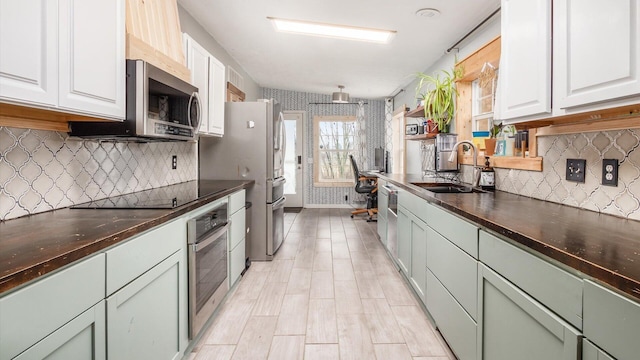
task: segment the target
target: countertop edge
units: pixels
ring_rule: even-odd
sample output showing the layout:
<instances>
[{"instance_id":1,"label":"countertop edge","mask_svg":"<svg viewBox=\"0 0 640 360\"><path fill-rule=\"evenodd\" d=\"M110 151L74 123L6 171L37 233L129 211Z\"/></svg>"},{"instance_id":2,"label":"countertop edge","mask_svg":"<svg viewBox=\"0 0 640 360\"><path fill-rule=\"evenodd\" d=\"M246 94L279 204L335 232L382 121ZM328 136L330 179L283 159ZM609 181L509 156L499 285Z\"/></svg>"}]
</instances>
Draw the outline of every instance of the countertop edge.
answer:
<instances>
[{"instance_id":1,"label":"countertop edge","mask_svg":"<svg viewBox=\"0 0 640 360\"><path fill-rule=\"evenodd\" d=\"M86 258L112 246L129 239L145 231L175 219L198 208L243 189L247 189L252 186L255 182L254 180L238 180L239 184L228 188L222 191L201 198L188 204L182 206L171 210L168 214L145 221L136 225L114 233L109 236L97 239L89 244L51 258L46 261L33 264L33 265L8 274L4 274L0 279L0 297L5 295L9 292L21 288L42 276L67 267L75 262ZM58 266L51 266L55 264ZM37 216L37 214L31 216Z\"/></svg>"}]
</instances>

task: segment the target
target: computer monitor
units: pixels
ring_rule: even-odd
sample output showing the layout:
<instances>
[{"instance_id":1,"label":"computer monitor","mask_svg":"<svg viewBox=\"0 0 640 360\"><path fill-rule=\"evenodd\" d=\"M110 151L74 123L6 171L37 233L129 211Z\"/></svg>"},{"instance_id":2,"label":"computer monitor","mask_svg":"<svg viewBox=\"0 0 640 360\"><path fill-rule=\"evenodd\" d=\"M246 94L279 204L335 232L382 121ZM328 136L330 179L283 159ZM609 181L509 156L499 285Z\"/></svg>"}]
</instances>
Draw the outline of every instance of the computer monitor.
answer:
<instances>
[{"instance_id":1,"label":"computer monitor","mask_svg":"<svg viewBox=\"0 0 640 360\"><path fill-rule=\"evenodd\" d=\"M381 171L385 171L385 155L384 148L380 147L375 149L374 162L374 166L375 170Z\"/></svg>"}]
</instances>

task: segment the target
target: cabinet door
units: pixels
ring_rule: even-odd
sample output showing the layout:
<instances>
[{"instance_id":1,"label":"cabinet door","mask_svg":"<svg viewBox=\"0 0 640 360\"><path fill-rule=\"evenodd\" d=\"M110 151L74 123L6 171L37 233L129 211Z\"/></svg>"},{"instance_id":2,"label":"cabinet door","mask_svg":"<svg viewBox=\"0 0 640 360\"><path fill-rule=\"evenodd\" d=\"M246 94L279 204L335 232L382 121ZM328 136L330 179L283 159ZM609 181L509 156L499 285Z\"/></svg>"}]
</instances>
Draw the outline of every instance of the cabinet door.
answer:
<instances>
[{"instance_id":1,"label":"cabinet door","mask_svg":"<svg viewBox=\"0 0 640 360\"><path fill-rule=\"evenodd\" d=\"M579 348L581 344L581 334L576 330L542 305L496 273L480 263L479 268L479 314L478 339L481 347L478 359L551 359L574 360L579 359Z\"/></svg>"},{"instance_id":2,"label":"cabinet door","mask_svg":"<svg viewBox=\"0 0 640 360\"><path fill-rule=\"evenodd\" d=\"M185 315L186 303L180 292L185 275L183 271L183 255L182 250L175 253L108 298L107 299L107 349L110 359L179 359L181 355L180 346L182 320Z\"/></svg>"},{"instance_id":3,"label":"cabinet door","mask_svg":"<svg viewBox=\"0 0 640 360\"><path fill-rule=\"evenodd\" d=\"M411 221L409 216L409 212L404 209L405 208L398 207L397 216L397 251L398 255L397 262L401 270L408 278L411 265Z\"/></svg>"},{"instance_id":4,"label":"cabinet door","mask_svg":"<svg viewBox=\"0 0 640 360\"><path fill-rule=\"evenodd\" d=\"M185 33L184 38L186 48L187 66L191 73L191 83L198 88L198 93L200 97L201 111L201 120L199 130L200 133L208 134L209 130L209 106L208 102L209 96L209 74L210 64L209 60L211 56L206 50Z\"/></svg>"},{"instance_id":5,"label":"cabinet door","mask_svg":"<svg viewBox=\"0 0 640 360\"><path fill-rule=\"evenodd\" d=\"M19 1L0 1L0 99L5 100L44 105L56 105L58 93L57 85L58 81L58 25L57 2L49 0L23 0Z\"/></svg>"},{"instance_id":6,"label":"cabinet door","mask_svg":"<svg viewBox=\"0 0 640 360\"><path fill-rule=\"evenodd\" d=\"M388 198L388 193L382 189L379 184L378 201L378 207L377 228L377 232L382 243L386 246L387 240L387 220Z\"/></svg>"},{"instance_id":7,"label":"cabinet door","mask_svg":"<svg viewBox=\"0 0 640 360\"><path fill-rule=\"evenodd\" d=\"M582 351L583 353L582 360L616 360L597 347L589 341L585 339L583 342Z\"/></svg>"},{"instance_id":8,"label":"cabinet door","mask_svg":"<svg viewBox=\"0 0 640 360\"><path fill-rule=\"evenodd\" d=\"M245 267L245 240L244 237L230 253L228 258L229 260L229 288L232 288L235 284L240 278L241 274Z\"/></svg>"},{"instance_id":9,"label":"cabinet door","mask_svg":"<svg viewBox=\"0 0 640 360\"><path fill-rule=\"evenodd\" d=\"M89 359L98 360L102 360L106 359L106 349L105 302L103 300L54 332L15 358L17 360L38 359L59 360L84 360Z\"/></svg>"},{"instance_id":10,"label":"cabinet door","mask_svg":"<svg viewBox=\"0 0 640 360\"><path fill-rule=\"evenodd\" d=\"M609 1L605 0L555 0L554 5L554 108L564 109L634 95L640 95L640 32L638 27L640 22L640 8L638 0Z\"/></svg>"},{"instance_id":11,"label":"cabinet door","mask_svg":"<svg viewBox=\"0 0 640 360\"><path fill-rule=\"evenodd\" d=\"M499 105L502 119L511 119L551 113L551 0L502 0L501 29L501 55L499 79L500 83L500 96Z\"/></svg>"},{"instance_id":12,"label":"cabinet door","mask_svg":"<svg viewBox=\"0 0 640 360\"><path fill-rule=\"evenodd\" d=\"M417 218L413 217L411 224L411 256L410 269L411 267L410 278L411 284L423 302L425 302L426 284L427 256L427 226L424 222Z\"/></svg>"},{"instance_id":13,"label":"cabinet door","mask_svg":"<svg viewBox=\"0 0 640 360\"><path fill-rule=\"evenodd\" d=\"M209 92L208 96L209 102L209 133L219 136L224 136L224 114L226 85L225 78L225 68L223 64L211 55L210 60L209 85Z\"/></svg>"},{"instance_id":14,"label":"cabinet door","mask_svg":"<svg viewBox=\"0 0 640 360\"><path fill-rule=\"evenodd\" d=\"M99 0L93 1L71 0L59 0L59 104L60 108L68 109L102 117L106 117L123 120L125 116L125 53L124 0Z\"/></svg>"}]
</instances>

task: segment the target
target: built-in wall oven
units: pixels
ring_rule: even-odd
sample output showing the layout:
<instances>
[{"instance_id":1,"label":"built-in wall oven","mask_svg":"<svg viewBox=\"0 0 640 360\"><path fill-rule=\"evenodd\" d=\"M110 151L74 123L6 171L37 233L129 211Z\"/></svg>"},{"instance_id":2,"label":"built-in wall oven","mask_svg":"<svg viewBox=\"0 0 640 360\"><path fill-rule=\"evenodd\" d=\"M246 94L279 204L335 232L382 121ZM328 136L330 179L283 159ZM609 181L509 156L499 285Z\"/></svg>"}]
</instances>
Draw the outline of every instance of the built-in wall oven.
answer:
<instances>
[{"instance_id":1,"label":"built-in wall oven","mask_svg":"<svg viewBox=\"0 0 640 360\"><path fill-rule=\"evenodd\" d=\"M193 339L197 336L222 300L228 291L227 259L227 236L230 223L228 218L226 201L215 208L195 218L188 221L188 250L189 306L189 338Z\"/></svg>"}]
</instances>

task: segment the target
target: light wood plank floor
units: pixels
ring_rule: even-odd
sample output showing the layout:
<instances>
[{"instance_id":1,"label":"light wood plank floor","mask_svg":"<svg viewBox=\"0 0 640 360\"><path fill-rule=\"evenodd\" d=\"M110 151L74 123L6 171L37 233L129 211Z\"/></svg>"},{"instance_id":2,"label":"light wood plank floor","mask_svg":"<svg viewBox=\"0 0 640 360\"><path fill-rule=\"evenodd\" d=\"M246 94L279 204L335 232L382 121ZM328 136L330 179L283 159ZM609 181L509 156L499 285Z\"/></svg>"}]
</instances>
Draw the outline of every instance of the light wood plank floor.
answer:
<instances>
[{"instance_id":1,"label":"light wood plank floor","mask_svg":"<svg viewBox=\"0 0 640 360\"><path fill-rule=\"evenodd\" d=\"M212 325L190 355L191 360L255 359L395 359L425 359L436 360L455 359L437 331L432 327L414 295L392 263L376 234L376 223L366 223L364 216L352 220L348 209L305 209L298 213L285 213L286 239L272 262L254 262L216 316Z\"/></svg>"}]
</instances>

